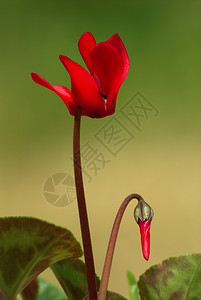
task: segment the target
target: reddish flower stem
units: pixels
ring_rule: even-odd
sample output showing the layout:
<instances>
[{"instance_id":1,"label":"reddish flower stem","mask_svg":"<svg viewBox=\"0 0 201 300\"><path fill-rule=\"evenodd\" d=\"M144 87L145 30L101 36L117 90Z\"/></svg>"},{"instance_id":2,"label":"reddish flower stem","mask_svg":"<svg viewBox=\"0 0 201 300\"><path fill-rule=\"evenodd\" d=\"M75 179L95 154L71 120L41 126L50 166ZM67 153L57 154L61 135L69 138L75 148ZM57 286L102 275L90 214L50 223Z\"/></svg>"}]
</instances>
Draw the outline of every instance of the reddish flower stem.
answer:
<instances>
[{"instance_id":1,"label":"reddish flower stem","mask_svg":"<svg viewBox=\"0 0 201 300\"><path fill-rule=\"evenodd\" d=\"M131 200L135 198L139 201L144 199L138 194L134 193L126 197L119 209L115 219L111 233L109 242L106 255L104 266L101 279L99 291L98 296L98 300L105 300L107 296L107 290L109 279L111 268L112 262L115 246L120 224L124 213L127 206Z\"/></svg>"},{"instance_id":2,"label":"reddish flower stem","mask_svg":"<svg viewBox=\"0 0 201 300\"><path fill-rule=\"evenodd\" d=\"M96 280L94 262L90 234L86 204L84 190L82 174L81 162L80 153L80 133L81 113L82 109L79 105L77 107L74 120L74 126L73 149L74 169L76 188L77 196L77 200L79 213L80 223L81 229L85 260L87 277L88 286L89 300L97 300L97 293Z\"/></svg>"}]
</instances>

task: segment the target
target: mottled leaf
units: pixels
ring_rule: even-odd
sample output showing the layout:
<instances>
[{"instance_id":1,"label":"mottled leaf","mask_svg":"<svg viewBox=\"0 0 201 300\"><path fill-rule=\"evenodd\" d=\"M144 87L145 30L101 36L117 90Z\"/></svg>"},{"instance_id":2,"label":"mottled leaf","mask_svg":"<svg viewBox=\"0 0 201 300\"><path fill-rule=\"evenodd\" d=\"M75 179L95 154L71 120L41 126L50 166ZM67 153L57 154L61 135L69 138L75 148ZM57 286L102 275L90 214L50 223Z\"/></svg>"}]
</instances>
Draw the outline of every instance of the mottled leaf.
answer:
<instances>
[{"instance_id":1,"label":"mottled leaf","mask_svg":"<svg viewBox=\"0 0 201 300\"><path fill-rule=\"evenodd\" d=\"M58 288L41 278L39 276L38 280L39 284L39 290L38 295L36 299L37 300L67 300L65 293Z\"/></svg>"},{"instance_id":2,"label":"mottled leaf","mask_svg":"<svg viewBox=\"0 0 201 300\"><path fill-rule=\"evenodd\" d=\"M34 218L24 217L9 217L0 219L0 294L5 294L5 299L13 299L37 276L48 267L56 262L66 258L76 257L80 257L82 253L79 243L75 239L71 232L62 228Z\"/></svg>"},{"instance_id":3,"label":"mottled leaf","mask_svg":"<svg viewBox=\"0 0 201 300\"><path fill-rule=\"evenodd\" d=\"M60 261L53 265L51 267L52 270L60 283L69 299L70 300L81 300L88 299L88 290L85 264L79 259L65 259L67 260ZM118 294L112 292L108 292L108 295L107 300L126 300L125 298ZM97 287L99 290L100 280L97 276Z\"/></svg>"},{"instance_id":4,"label":"mottled leaf","mask_svg":"<svg viewBox=\"0 0 201 300\"><path fill-rule=\"evenodd\" d=\"M194 254L190 255L170 258L164 261L160 264L154 266L147 270L144 274L140 276L138 283L138 287L140 292L140 296L142 300L161 299L166 300L196 300L201 299L201 254Z\"/></svg>"},{"instance_id":5,"label":"mottled leaf","mask_svg":"<svg viewBox=\"0 0 201 300\"><path fill-rule=\"evenodd\" d=\"M130 300L139 300L139 295L138 291L137 282L132 272L131 271L127 271L127 275L129 286L129 290Z\"/></svg>"},{"instance_id":6,"label":"mottled leaf","mask_svg":"<svg viewBox=\"0 0 201 300\"><path fill-rule=\"evenodd\" d=\"M87 282L85 265L81 260L77 259L65 259L67 260L60 261L55 264L52 265L51 268L60 283L69 299L70 300L82 300L84 296L88 293L88 289ZM97 285L99 285L99 281L97 277Z\"/></svg>"}]
</instances>

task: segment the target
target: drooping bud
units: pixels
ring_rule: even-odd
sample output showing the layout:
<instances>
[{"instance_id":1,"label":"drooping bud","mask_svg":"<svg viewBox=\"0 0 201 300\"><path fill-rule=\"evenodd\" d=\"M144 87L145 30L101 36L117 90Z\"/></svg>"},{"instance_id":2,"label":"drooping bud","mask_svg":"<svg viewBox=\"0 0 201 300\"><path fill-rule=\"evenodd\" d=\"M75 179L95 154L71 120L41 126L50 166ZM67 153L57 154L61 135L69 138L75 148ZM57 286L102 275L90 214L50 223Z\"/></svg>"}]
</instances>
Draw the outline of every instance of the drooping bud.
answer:
<instances>
[{"instance_id":1,"label":"drooping bud","mask_svg":"<svg viewBox=\"0 0 201 300\"><path fill-rule=\"evenodd\" d=\"M144 258L147 260L149 259L150 249L150 228L152 219L154 214L152 208L143 200L139 200L138 204L135 209L134 212L134 216L136 221L140 228L141 240L142 250Z\"/></svg>"}]
</instances>

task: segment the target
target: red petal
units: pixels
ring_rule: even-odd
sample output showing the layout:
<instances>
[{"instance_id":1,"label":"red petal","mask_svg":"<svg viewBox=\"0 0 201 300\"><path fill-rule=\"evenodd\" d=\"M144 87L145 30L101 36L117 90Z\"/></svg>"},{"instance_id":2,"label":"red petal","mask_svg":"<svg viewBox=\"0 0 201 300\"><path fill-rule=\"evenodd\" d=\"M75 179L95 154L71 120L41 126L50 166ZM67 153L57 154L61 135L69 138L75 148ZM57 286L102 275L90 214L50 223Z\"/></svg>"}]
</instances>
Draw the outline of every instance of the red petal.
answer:
<instances>
[{"instance_id":1,"label":"red petal","mask_svg":"<svg viewBox=\"0 0 201 300\"><path fill-rule=\"evenodd\" d=\"M129 58L125 47L122 41L117 33L111 37L111 38L107 40L107 44L108 43L114 47L119 53L121 56L123 60L124 66L124 70L121 79L119 83L119 87L125 79L128 73L129 69Z\"/></svg>"},{"instance_id":2,"label":"red petal","mask_svg":"<svg viewBox=\"0 0 201 300\"><path fill-rule=\"evenodd\" d=\"M104 100L102 98L97 87L96 83L91 75L81 66L67 57L60 55L60 59L64 66L68 72L71 78L71 89L72 97L76 103L82 107L85 113L85 115L89 116L93 118L98 118L103 117L107 115L105 108Z\"/></svg>"},{"instance_id":3,"label":"red petal","mask_svg":"<svg viewBox=\"0 0 201 300\"><path fill-rule=\"evenodd\" d=\"M91 73L93 73L93 64L91 60L90 54L92 50L96 44L96 43L95 39L91 33L87 32L86 31L81 37L78 43L79 50L82 57L86 65L90 72Z\"/></svg>"},{"instance_id":4,"label":"red petal","mask_svg":"<svg viewBox=\"0 0 201 300\"><path fill-rule=\"evenodd\" d=\"M92 34L87 32L82 35L78 44L79 49L84 61L88 68L90 72L96 81L99 89L101 93L107 97L107 103L106 101L107 111L107 115L113 114L115 110L116 100L119 89L121 85L125 79L128 73L129 67L129 60L127 52L125 47L123 43L118 34L114 34L111 38L104 42L96 44L96 42Z\"/></svg>"},{"instance_id":5,"label":"red petal","mask_svg":"<svg viewBox=\"0 0 201 300\"><path fill-rule=\"evenodd\" d=\"M119 89L121 85L125 79L128 73L129 69L129 60L127 52L125 47L123 43L118 34L114 34L111 38L106 41L106 43L110 44L112 46L117 50L121 57L123 61L123 65L124 65L122 74L120 80L119 78L119 82L117 82L115 87L108 96L108 100L107 98L108 104L108 111L112 104L114 108L116 104L116 101Z\"/></svg>"},{"instance_id":6,"label":"red petal","mask_svg":"<svg viewBox=\"0 0 201 300\"><path fill-rule=\"evenodd\" d=\"M71 115L75 115L76 106L77 106L71 97L71 93L69 89L63 86L52 85L41 76L40 75L35 73L31 73L31 74L33 81L40 85L41 85L53 91L63 100L67 107Z\"/></svg>"},{"instance_id":7,"label":"red petal","mask_svg":"<svg viewBox=\"0 0 201 300\"><path fill-rule=\"evenodd\" d=\"M141 241L143 255L146 260L150 259L149 258L150 252L150 231L151 221L152 219L147 220L143 221L142 222L139 218L138 223L140 227Z\"/></svg>"},{"instance_id":8,"label":"red petal","mask_svg":"<svg viewBox=\"0 0 201 300\"><path fill-rule=\"evenodd\" d=\"M107 43L103 42L102 43L98 43L94 48L91 53L91 60L93 61L94 67L94 73L93 75L97 83L100 90L103 95L108 96L109 94L116 86L118 84L123 72L123 61L120 55L116 49L112 46Z\"/></svg>"}]
</instances>

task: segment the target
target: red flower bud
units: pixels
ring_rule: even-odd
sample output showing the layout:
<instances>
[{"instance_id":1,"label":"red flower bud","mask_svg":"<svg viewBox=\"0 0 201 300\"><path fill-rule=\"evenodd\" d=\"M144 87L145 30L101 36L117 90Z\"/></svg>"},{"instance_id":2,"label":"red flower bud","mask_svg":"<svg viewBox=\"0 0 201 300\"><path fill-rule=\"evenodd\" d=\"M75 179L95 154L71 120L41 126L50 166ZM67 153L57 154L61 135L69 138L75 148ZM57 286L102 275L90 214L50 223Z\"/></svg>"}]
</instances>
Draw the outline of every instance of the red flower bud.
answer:
<instances>
[{"instance_id":1,"label":"red flower bud","mask_svg":"<svg viewBox=\"0 0 201 300\"><path fill-rule=\"evenodd\" d=\"M147 220L143 221L142 222L139 218L138 223L140 228L141 240L142 250L144 258L147 260L149 259L150 251L150 231L151 221L152 219Z\"/></svg>"},{"instance_id":2,"label":"red flower bud","mask_svg":"<svg viewBox=\"0 0 201 300\"><path fill-rule=\"evenodd\" d=\"M147 260L149 259L150 251L150 228L152 219L154 214L152 208L143 200L139 200L138 204L135 209L134 211L134 215L135 219L138 224L140 228L141 240L142 250L144 258Z\"/></svg>"}]
</instances>

